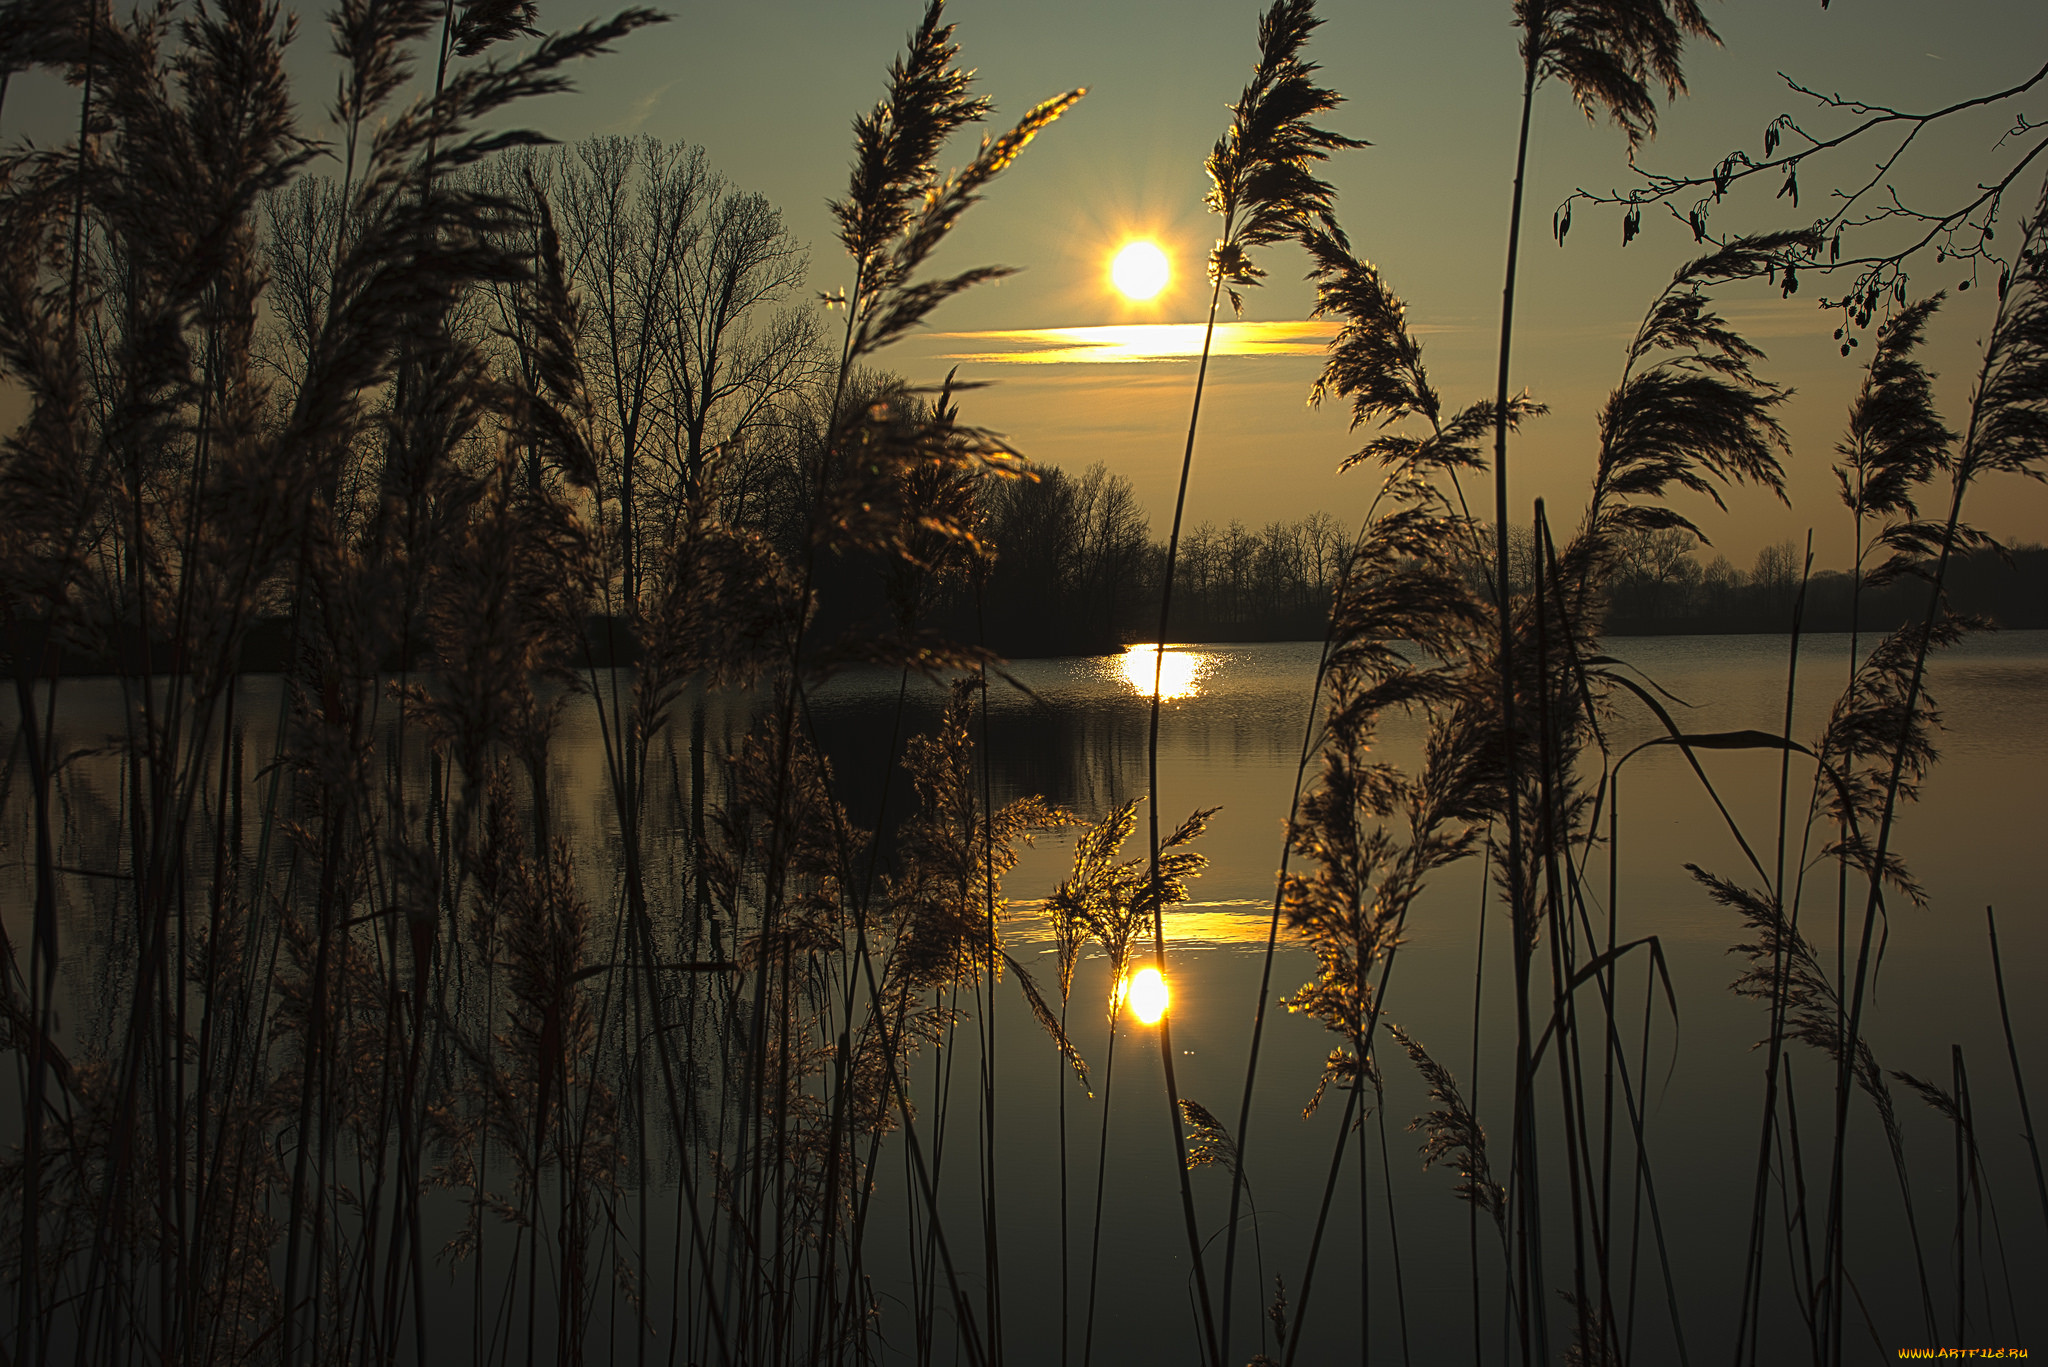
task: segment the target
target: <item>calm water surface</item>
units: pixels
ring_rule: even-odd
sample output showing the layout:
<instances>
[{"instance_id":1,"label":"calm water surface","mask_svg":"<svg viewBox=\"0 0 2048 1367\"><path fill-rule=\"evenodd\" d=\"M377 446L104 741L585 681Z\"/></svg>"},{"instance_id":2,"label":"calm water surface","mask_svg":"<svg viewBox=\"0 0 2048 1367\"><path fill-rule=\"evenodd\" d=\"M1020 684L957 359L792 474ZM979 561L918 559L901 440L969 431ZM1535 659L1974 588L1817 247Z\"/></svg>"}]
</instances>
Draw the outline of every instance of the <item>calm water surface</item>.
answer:
<instances>
[{"instance_id":1,"label":"calm water surface","mask_svg":"<svg viewBox=\"0 0 2048 1367\"><path fill-rule=\"evenodd\" d=\"M2019 1322L1995 1277L1973 1319L1972 1343L2048 1343L2048 1258L1991 984L1984 907L1998 907L2013 1016L2035 1106L2048 1108L2048 831L2048 632L1982 637L1932 666L1928 683L1947 724L1943 759L1894 841L1930 894L1928 907L1894 906L1868 1035L1881 1063L1949 1085L1952 1044L1963 1047ZM1633 1173L1618 1175L1620 1227L1643 1252L1632 1312L1640 1361L1666 1360L1681 1332L1692 1360L1721 1360L1730 1347L1762 1094L1764 1008L1731 995L1741 923L1702 894L1686 863L1754 884L1738 844L1679 753L1657 746L1630 760L1624 775L1616 919L1620 938L1658 937L1680 1013L1653 1012L1646 1070L1629 1084L1646 1117L1656 1210L1625 1195ZM1316 645L1178 646L1167 653L1160 764L1162 825L1198 807L1220 807L1200 847L1212 862L1168 927L1179 1091L1234 1119L1318 649ZM1387 1361L1471 1358L1468 1220L1449 1169L1422 1172L1408 1121L1429 1104L1406 1058L1385 1054L1386 1098L1344 1160L1307 1315L1303 1361L1349 1360L1365 1344ZM1106 982L1100 960L1083 965L1070 1011L1070 1032L1097 1072L1093 1098L1076 1087L1013 992L996 1007L998 1216L1005 1341L1014 1362L1058 1362L1062 1314L1061 1154L1065 1152L1069 1335L1079 1345L1107 1047ZM1152 1030L1121 1027L1110 1106L1095 1362L1193 1362L1187 1266L1160 1058ZM986 723L996 801L1037 793L1091 818L1144 791L1150 656L1020 661L990 693ZM1506 1135L1513 1033L1505 919L1472 860L1442 873L1413 913L1388 986L1387 1012L1458 1076L1492 1136ZM1240 1256L1233 1356L1248 1358L1276 1275L1299 1314L1302 1268L1330 1167L1341 1104L1303 1118L1332 1036L1276 1007L1269 1015L1245 1169L1257 1215ZM1789 642L1779 636L1616 640L1610 651L1670 693L1682 724L1694 731L1781 727ZM892 826L909 806L907 783L882 779L905 734L933 725L945 698L938 685L873 673L839 677L814 700L814 721L857 824ZM1919 1291L1898 1194L1869 1106L1859 1100L1851 1149L1851 1273L1886 1346L1919 1343ZM979 1300L984 1258L975 1152L978 1049L968 1032L919 1064L920 1128L935 1147L955 1255ZM1936 1309L1951 1316L1954 1182L1949 1127L1902 1088L1897 1090ZM612 825L597 718L581 697L570 701L554 752L561 818L579 838L578 871L606 898L602 833ZM1035 904L1068 872L1071 839L1043 837L1007 879L1009 949L1054 982L1051 941ZM1713 783L1768 868L1777 858L1778 759L1761 753L1704 754ZM1814 740L1844 677L1847 638L1815 637L1802 643L1794 736ZM75 829L112 828L122 784L116 760L79 758L63 790ZM0 815L0 910L17 945L26 937L25 819L17 803ZM119 728L122 695L111 680L66 685L66 740L85 747ZM888 1341L908 1350L907 1252L899 1232L870 1252ZM688 728L674 727L655 755L660 820L684 821ZM1825 964L1836 952L1834 876L1816 862L1801 916ZM1795 1046L1793 1072L1811 1136L1826 1129L1827 1064ZM66 1035L75 1046L105 1038L89 969L74 968ZM1775 1280L1762 1361L1801 1354L1806 1337ZM1481 1223L1482 1336L1497 1355L1500 1252ZM725 695L707 704L714 747L734 745L755 711L753 699ZM1223 1171L1193 1173L1204 1236L1221 1229L1229 1192ZM1648 973L1639 955L1623 973L1625 1037L1640 1047ZM1283 936L1271 973L1274 999L1313 976L1314 959ZM1658 733L1640 707L1620 702L1608 734L1617 755ZM245 686L251 753L266 750L275 680ZM1799 867L1811 770L1794 760L1787 867ZM1549 1242L1552 1282L1569 1284L1569 1245L1560 1185ZM1398 718L1383 728L1382 758L1412 765L1421 733ZM98 903L84 890L68 900L69 934L91 940ZM904 1198L901 1174L877 1191L882 1229ZM1673 1267L1668 1289L1652 1250L1660 1229ZM1810 1150L1806 1182L1826 1182ZM949 1067L957 1102L940 1104Z\"/></svg>"},{"instance_id":2,"label":"calm water surface","mask_svg":"<svg viewBox=\"0 0 2048 1367\"><path fill-rule=\"evenodd\" d=\"M1942 760L1902 819L1893 842L1928 892L1927 907L1894 906L1867 1033L1881 1065L1950 1085L1952 1045L1962 1045L2015 1296L1994 1275L1990 1307L1972 1303L1973 1341L2006 1342L2011 1305L2024 1342L2048 1332L2048 1255L1992 987L1984 907L1997 906L2015 1030L2037 1107L2048 1092L2048 712L2048 632L1980 637L1931 666L1928 684L1946 723ZM1659 745L1624 768L1617 934L1659 938L1680 1006L1678 1026L1656 1011L1648 1079L1638 1080L1674 1294L1646 1251L1635 1306L1636 1342L1654 1360L1673 1353L1672 1298L1692 1358L1718 1359L1732 1333L1762 1099L1764 1008L1727 990L1742 964L1729 948L1747 938L1736 915L1706 898L1685 864L1756 885L1737 841L1678 751ZM1168 927L1180 1091L1234 1119L1318 646L1299 644L1186 647L1169 653L1161 746L1162 823L1220 804L1203 846L1213 862ZM1347 1356L1363 1339L1388 1360L1402 1348L1397 1291L1406 1294L1408 1348L1420 1362L1471 1357L1466 1213L1447 1169L1422 1173L1407 1121L1429 1107L1417 1074L1397 1052L1386 1057L1386 1172L1376 1114L1368 1123L1369 1246L1359 1249L1359 1174L1347 1156L1308 1314L1308 1349ZM1505 1136L1512 1075L1512 990L1504 913L1484 898L1477 861L1449 869L1414 910L1389 985L1386 1012L1457 1073L1492 1135ZM1145 790L1146 656L1018 662L1011 672L1025 689L992 689L989 725L999 796L1040 792L1090 815ZM1106 1361L1193 1361L1191 1341L1166 1349L1152 1338L1162 1324L1182 1334L1190 1290L1157 1048L1120 1040L1104 1260L1118 1289ZM1337 1110L1301 1118L1331 1037L1312 1021L1271 1013L1246 1155L1267 1289L1282 1275L1293 1303L1330 1163ZM1033 1314L1017 1322L1038 1361L1057 1348L1042 1316L1057 1303L1057 1240L1043 1231L1057 1204L1056 1068L1021 1011L1004 1036L1004 1181L1018 1180L1004 1274ZM1688 731L1783 728L1788 637L1616 639L1609 651L1672 695L1666 704ZM1850 1269L1886 1345L1918 1343L1921 1298L1896 1186L1871 1109L1859 1097L1851 1146ZM1936 1313L1952 1317L1954 1193L1951 1127L1896 1085ZM1776 861L1779 760L1763 752L1702 752L1711 780L1767 868ZM820 723L835 753L856 753L894 707L895 679L843 679L821 700ZM1847 637L1803 640L1792 734L1814 743L1846 676ZM1010 875L1011 940L1052 952L1031 904L1066 872L1071 842L1047 838ZM1837 908L1832 867L1818 862L1816 831L1802 922L1824 964L1834 964ZM1825 1133L1831 1070L1820 1054L1796 1047L1792 1067L1811 1135ZM1803 1353L1806 1338L1788 1299L1774 1297L1761 1356ZM1608 731L1616 755L1662 732L1642 707L1620 699ZM1314 976L1313 957L1283 937L1272 977L1276 997ZM1787 866L1796 869L1812 769L1793 764ZM1419 758L1420 729L1396 718L1383 728L1382 757L1408 767ZM1228 1192L1222 1173L1194 1173L1206 1231L1221 1228ZM1551 1238L1553 1282L1570 1281L1562 1186ZM1629 1039L1638 1043L1647 970L1625 972ZM1487 923L1477 1076L1471 1070L1481 907ZM1068 1095L1068 1125L1083 1116L1091 1139L1100 1103ZM1489 1318L1499 1262L1480 1236ZM1077 1044L1097 1059L1104 1031L1077 1028ZM1649 1251L1656 1233L1646 1203L1635 1238ZM1824 1162L1808 1153L1809 1183L1825 1184ZM1398 1235L1403 1274L1396 1288L1390 1248ZM1782 1213L1774 1204L1772 1238L1785 1247ZM1236 1323L1254 1326L1248 1298Z\"/></svg>"}]
</instances>

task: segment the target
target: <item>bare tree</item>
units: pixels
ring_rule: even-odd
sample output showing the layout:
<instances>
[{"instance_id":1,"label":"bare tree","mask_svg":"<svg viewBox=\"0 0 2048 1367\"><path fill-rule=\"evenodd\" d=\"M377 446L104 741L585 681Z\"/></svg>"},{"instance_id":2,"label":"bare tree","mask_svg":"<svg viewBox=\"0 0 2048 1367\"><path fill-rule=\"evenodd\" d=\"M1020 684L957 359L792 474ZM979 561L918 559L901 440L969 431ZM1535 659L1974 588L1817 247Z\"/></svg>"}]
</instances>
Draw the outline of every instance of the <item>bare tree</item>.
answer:
<instances>
[{"instance_id":1,"label":"bare tree","mask_svg":"<svg viewBox=\"0 0 2048 1367\"><path fill-rule=\"evenodd\" d=\"M736 189L710 168L702 148L653 138L592 137L506 174L505 192L524 199L543 194L556 204L565 272L582 303L584 334L578 342L596 405L610 501L616 501L619 587L624 605L638 602L647 577L646 558L674 540L684 520L717 512L752 513L773 473L777 444L764 429L785 422L781 408L823 371L815 320L793 304L807 269L807 257L765 198ZM733 510L707 502L706 462L731 458L739 491Z\"/></svg>"},{"instance_id":2,"label":"bare tree","mask_svg":"<svg viewBox=\"0 0 2048 1367\"><path fill-rule=\"evenodd\" d=\"M1685 528L1672 527L1636 531L1624 539L1621 549L1623 559L1610 590L1615 596L1633 589L1642 595L1644 609L1653 621L1685 613L1692 588L1702 579L1702 568L1692 554L1699 541Z\"/></svg>"},{"instance_id":3,"label":"bare tree","mask_svg":"<svg viewBox=\"0 0 2048 1367\"><path fill-rule=\"evenodd\" d=\"M783 225L780 213L760 195L736 190L715 176L702 189L702 220L667 266L660 346L666 381L663 397L673 435L669 453L680 482L671 505L671 521L702 495L706 461L735 447L768 419L776 403L824 374L825 360L813 312L791 305L808 271L808 255Z\"/></svg>"},{"instance_id":4,"label":"bare tree","mask_svg":"<svg viewBox=\"0 0 2048 1367\"><path fill-rule=\"evenodd\" d=\"M341 188L328 178L306 176L265 197L267 236L265 247L272 325L261 347L260 362L280 374L294 393L304 381L313 344L326 316L342 212Z\"/></svg>"},{"instance_id":5,"label":"bare tree","mask_svg":"<svg viewBox=\"0 0 2048 1367\"><path fill-rule=\"evenodd\" d=\"M1351 540L1344 524L1328 511L1318 510L1306 516L1299 525L1306 544L1307 562L1315 592L1320 597L1333 591Z\"/></svg>"},{"instance_id":6,"label":"bare tree","mask_svg":"<svg viewBox=\"0 0 2048 1367\"><path fill-rule=\"evenodd\" d=\"M1123 612L1143 590L1138 583L1147 555L1147 522L1130 481L1096 461L1082 476L1077 487L1078 522L1082 537L1079 606L1091 616L1089 624L1095 634L1106 640L1122 635Z\"/></svg>"},{"instance_id":7,"label":"bare tree","mask_svg":"<svg viewBox=\"0 0 2048 1367\"><path fill-rule=\"evenodd\" d=\"M1801 573L1801 558L1796 543L1787 540L1762 547L1758 552L1751 577L1751 585L1757 596L1760 608L1774 616L1789 615L1796 594Z\"/></svg>"},{"instance_id":8,"label":"bare tree","mask_svg":"<svg viewBox=\"0 0 2048 1367\"><path fill-rule=\"evenodd\" d=\"M589 335L585 339L586 371L594 383L602 427L616 460L622 595L628 606L639 599L642 531L640 479L659 399L658 386L672 367L670 332L677 308L674 292L679 263L697 248L707 231L702 212L717 191L702 148L614 136L588 138L558 155L565 263L572 284L582 296Z\"/></svg>"}]
</instances>

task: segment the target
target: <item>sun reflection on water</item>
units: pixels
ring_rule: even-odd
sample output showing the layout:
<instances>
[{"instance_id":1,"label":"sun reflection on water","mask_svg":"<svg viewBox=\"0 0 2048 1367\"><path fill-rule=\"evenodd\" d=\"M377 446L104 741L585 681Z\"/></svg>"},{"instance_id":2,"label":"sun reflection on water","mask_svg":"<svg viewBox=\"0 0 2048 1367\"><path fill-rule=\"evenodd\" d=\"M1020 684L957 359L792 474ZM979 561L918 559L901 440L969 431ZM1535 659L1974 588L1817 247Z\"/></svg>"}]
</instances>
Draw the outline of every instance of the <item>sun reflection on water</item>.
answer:
<instances>
[{"instance_id":1,"label":"sun reflection on water","mask_svg":"<svg viewBox=\"0 0 2048 1367\"><path fill-rule=\"evenodd\" d=\"M1164 702L1195 696L1201 693L1205 677L1214 665L1214 657L1193 649L1171 646L1166 647L1162 655L1153 644L1138 644L1129 646L1119 662L1121 675L1127 686L1140 697L1152 696L1156 666L1160 697Z\"/></svg>"},{"instance_id":2,"label":"sun reflection on water","mask_svg":"<svg viewBox=\"0 0 2048 1367\"><path fill-rule=\"evenodd\" d=\"M1166 1013L1170 1002L1170 990L1163 976L1157 968L1148 966L1128 975L1118 986L1117 996L1119 1003L1128 1003L1133 1016L1143 1025L1156 1025Z\"/></svg>"}]
</instances>

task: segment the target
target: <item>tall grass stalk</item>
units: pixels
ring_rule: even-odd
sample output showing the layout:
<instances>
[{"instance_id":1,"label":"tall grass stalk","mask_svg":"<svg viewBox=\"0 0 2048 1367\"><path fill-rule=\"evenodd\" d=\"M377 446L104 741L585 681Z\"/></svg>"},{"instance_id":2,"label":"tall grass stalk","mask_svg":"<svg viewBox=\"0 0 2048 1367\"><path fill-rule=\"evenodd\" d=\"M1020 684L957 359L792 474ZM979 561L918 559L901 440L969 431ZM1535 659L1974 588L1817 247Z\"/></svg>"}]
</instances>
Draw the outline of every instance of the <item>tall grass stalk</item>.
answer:
<instances>
[{"instance_id":1,"label":"tall grass stalk","mask_svg":"<svg viewBox=\"0 0 2048 1367\"><path fill-rule=\"evenodd\" d=\"M1674 97L1684 86L1678 59L1684 35L1712 37L1712 31L1693 0L1516 0L1514 21L1522 30L1523 85L1507 240L1494 409L1495 598L1499 622L1498 698L1511 794L1519 789L1520 744L1508 530L1509 490L1507 454L1512 346L1524 189L1535 91L1544 79L1562 79L1589 118L1602 108L1624 129L1632 149L1656 127L1651 81L1660 81ZM1505 814L1507 854L1506 896L1517 925L1517 1101L1514 1127L1518 1172L1532 1180L1536 1173L1534 1114L1529 1095L1529 966L1523 945L1533 937L1535 921L1524 884L1522 815L1512 800ZM1521 1352L1524 1363L1545 1358L1541 1286L1544 1280L1537 1182L1517 1183L1523 1243L1518 1253L1522 1305Z\"/></svg>"},{"instance_id":2,"label":"tall grass stalk","mask_svg":"<svg viewBox=\"0 0 2048 1367\"><path fill-rule=\"evenodd\" d=\"M1765 1076L1765 1101L1759 1145L1757 1172L1752 1189L1751 1221L1745 1253L1743 1297L1736 1332L1736 1362L1755 1358L1759 1330L1764 1230L1763 1223L1767 1212L1770 1154L1779 1123L1777 1111L1786 985L1783 947L1776 947L1773 954L1770 1029ZM1785 862L1788 839L1790 775L1798 658L1806 594L1812 568L1812 537L1809 531L1798 593L1793 606L1782 735L1784 746L1780 753L1776 848L1772 886L1781 904L1786 902Z\"/></svg>"},{"instance_id":3,"label":"tall grass stalk","mask_svg":"<svg viewBox=\"0 0 2048 1367\"><path fill-rule=\"evenodd\" d=\"M2044 1229L2048 1229L2048 1178L2044 1178L2038 1142L2034 1129L2018 1052L2011 1025L1994 911L1987 905L1987 930L1999 1004L2000 1018L2022 1120L2023 1134L2027 1143L2043 1215Z\"/></svg>"},{"instance_id":4,"label":"tall grass stalk","mask_svg":"<svg viewBox=\"0 0 2048 1367\"><path fill-rule=\"evenodd\" d=\"M1251 79L1233 110L1233 121L1210 154L1208 208L1222 218L1221 236L1207 263L1212 287L1163 572L1148 739L1149 828L1154 886L1158 886L1159 828L1158 740L1164 653L1169 637L1174 576L1203 393L1220 301L1227 288L1235 311L1241 310L1240 288L1256 284L1263 273L1253 262L1250 249L1304 236L1316 227L1341 238L1330 210L1332 189L1313 172L1332 151L1364 144L1308 124L1308 120L1334 108L1341 97L1312 83L1316 65L1302 60L1301 51L1321 20L1313 15L1313 0L1276 0L1259 24L1260 54ZM1188 1251L1195 1279L1201 1334L1207 1361L1222 1367L1228 1356L1229 1287L1224 1285L1221 1333L1214 1312L1190 1183L1169 1017L1160 1019L1159 1040ZM1154 965L1166 975L1165 936L1155 907ZM1226 1263L1235 1249L1237 1197L1233 1186Z\"/></svg>"},{"instance_id":5,"label":"tall grass stalk","mask_svg":"<svg viewBox=\"0 0 2048 1367\"><path fill-rule=\"evenodd\" d=\"M1929 601L1922 621L1909 640L1910 659L1901 691L1898 734L1893 744L1866 864L1867 894L1843 1032L1851 1048L1844 1049L1837 1070L1824 1254L1829 1362L1839 1363L1843 1350L1844 1173L1851 1052L1861 1033L1874 930L1880 906L1902 783L1924 763L1924 742L1916 733L1927 658L1938 639L1955 634L1944 628L1943 583L1958 542L1974 535L1960 520L1965 495L1976 478L1993 473L2039 473L2039 436L2048 406L2048 255L2041 242L2048 229L2048 191L2021 230L2017 270L2004 290L1973 392L1969 422L1951 469L1951 496L1945 520L1937 525L1909 523L1895 534L1896 555L1932 552Z\"/></svg>"}]
</instances>

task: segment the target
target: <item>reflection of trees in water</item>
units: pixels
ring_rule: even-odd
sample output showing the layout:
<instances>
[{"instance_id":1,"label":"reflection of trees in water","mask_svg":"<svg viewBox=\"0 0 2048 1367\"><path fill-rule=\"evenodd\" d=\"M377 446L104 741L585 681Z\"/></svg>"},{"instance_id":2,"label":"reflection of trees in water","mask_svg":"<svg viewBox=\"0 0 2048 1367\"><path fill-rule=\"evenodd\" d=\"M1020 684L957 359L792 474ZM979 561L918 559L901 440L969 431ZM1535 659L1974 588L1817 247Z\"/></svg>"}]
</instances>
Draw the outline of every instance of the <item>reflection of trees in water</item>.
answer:
<instances>
[{"instance_id":1,"label":"reflection of trees in water","mask_svg":"<svg viewBox=\"0 0 2048 1367\"><path fill-rule=\"evenodd\" d=\"M1110 699L1080 706L1014 705L991 714L990 737L999 797L1036 793L1095 818L1131 797L1143 784L1147 717L1140 699Z\"/></svg>"},{"instance_id":2,"label":"reflection of trees in water","mask_svg":"<svg viewBox=\"0 0 2048 1367\"><path fill-rule=\"evenodd\" d=\"M59 924L66 943L60 970L64 992L80 1005L64 1022L79 1053L107 1053L112 1013L91 1008L89 1004L120 1001L134 978L136 946L132 898L123 895L128 865L121 837L123 827L118 799L108 796L122 791L116 758L84 757L59 774L53 788L58 862L72 870L87 871L59 881L56 889ZM12 837L6 843L16 849L28 849L26 810L19 839Z\"/></svg>"},{"instance_id":3,"label":"reflection of trees in water","mask_svg":"<svg viewBox=\"0 0 2048 1367\"><path fill-rule=\"evenodd\" d=\"M1148 718L1147 700L1134 694L1076 689L1053 696L1026 697L996 682L986 723L996 803L1034 794L1087 816L1098 816L1143 788ZM816 734L846 798L849 818L864 828L873 828L882 793L881 774L890 773L885 831L908 809L909 787L900 763L907 738L930 733L940 719L942 694L918 680L911 680L897 725L894 692L818 701L811 710ZM1225 686L1173 705L1162 720L1162 755L1170 763L1183 756L1206 762L1263 763L1296 758L1304 702L1297 692L1231 689ZM975 737L979 746L981 720L977 711Z\"/></svg>"},{"instance_id":4,"label":"reflection of trees in water","mask_svg":"<svg viewBox=\"0 0 2048 1367\"><path fill-rule=\"evenodd\" d=\"M1078 705L1064 699L1057 705L1012 697L996 702L987 713L987 753L992 757L992 797L997 804L1033 794L1085 814L1099 814L1130 795L1134 783L1142 784L1146 717L1137 699L1100 700ZM915 681L904 697L899 724L895 700L873 697L814 705L811 713L818 741L831 764L851 821L865 829L875 829L877 811L883 811L882 834L893 832L911 806L909 778L901 763L909 737L933 733L943 712L942 695ZM973 723L976 744L982 740L979 710ZM887 806L883 809L883 775L887 775Z\"/></svg>"}]
</instances>

